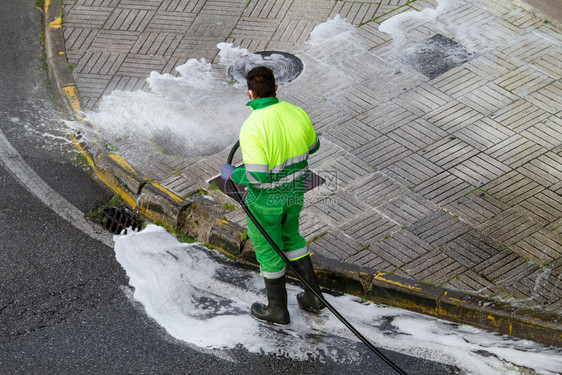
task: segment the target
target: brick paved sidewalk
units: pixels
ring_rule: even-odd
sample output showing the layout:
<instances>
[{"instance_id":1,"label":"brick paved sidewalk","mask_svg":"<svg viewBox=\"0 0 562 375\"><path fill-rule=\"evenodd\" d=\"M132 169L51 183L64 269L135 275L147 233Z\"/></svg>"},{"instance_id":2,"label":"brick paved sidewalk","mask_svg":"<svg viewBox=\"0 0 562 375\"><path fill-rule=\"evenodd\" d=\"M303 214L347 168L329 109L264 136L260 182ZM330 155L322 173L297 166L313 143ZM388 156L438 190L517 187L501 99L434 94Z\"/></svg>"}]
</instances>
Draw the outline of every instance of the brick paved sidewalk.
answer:
<instances>
[{"instance_id":1,"label":"brick paved sidewalk","mask_svg":"<svg viewBox=\"0 0 562 375\"><path fill-rule=\"evenodd\" d=\"M117 90L148 90L146 79L152 70L167 74L190 58L204 58L218 68L217 44L225 41L252 51L277 50L296 54L307 67L296 85L285 85L280 92L281 98L303 107L309 113L322 141L321 152L311 158L311 169L331 182L309 193L301 224L313 251L339 260L451 288L555 311L562 312L562 156L562 36L554 25L506 1L443 1L436 17L434 1L386 0L375 2L311 0L204 1L200 0L66 0L64 29L67 51L85 109L95 109L102 96ZM211 156L182 158L155 152L153 167L135 166L181 196L207 185L226 159L227 150ZM416 55L427 40L446 41L436 33L459 43L462 60L437 72L428 72L416 64ZM341 42L334 40L314 45L307 43L313 28L339 15L357 27ZM243 224L243 214L238 209L228 215L229 219ZM400 14L387 26L392 35L378 30L382 22ZM135 147L125 142L116 145L120 151Z\"/></svg>"}]
</instances>

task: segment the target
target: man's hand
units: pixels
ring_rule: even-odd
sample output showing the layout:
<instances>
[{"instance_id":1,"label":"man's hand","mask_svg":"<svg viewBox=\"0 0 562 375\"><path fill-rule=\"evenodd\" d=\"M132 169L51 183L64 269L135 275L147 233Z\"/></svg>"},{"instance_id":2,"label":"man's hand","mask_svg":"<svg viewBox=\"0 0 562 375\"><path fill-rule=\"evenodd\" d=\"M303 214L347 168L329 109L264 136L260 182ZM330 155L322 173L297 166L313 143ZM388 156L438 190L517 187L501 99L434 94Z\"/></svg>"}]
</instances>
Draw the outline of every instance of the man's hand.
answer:
<instances>
[{"instance_id":1,"label":"man's hand","mask_svg":"<svg viewBox=\"0 0 562 375\"><path fill-rule=\"evenodd\" d=\"M236 167L230 164L223 164L221 168L221 178L226 181L228 181L230 178L232 173Z\"/></svg>"}]
</instances>

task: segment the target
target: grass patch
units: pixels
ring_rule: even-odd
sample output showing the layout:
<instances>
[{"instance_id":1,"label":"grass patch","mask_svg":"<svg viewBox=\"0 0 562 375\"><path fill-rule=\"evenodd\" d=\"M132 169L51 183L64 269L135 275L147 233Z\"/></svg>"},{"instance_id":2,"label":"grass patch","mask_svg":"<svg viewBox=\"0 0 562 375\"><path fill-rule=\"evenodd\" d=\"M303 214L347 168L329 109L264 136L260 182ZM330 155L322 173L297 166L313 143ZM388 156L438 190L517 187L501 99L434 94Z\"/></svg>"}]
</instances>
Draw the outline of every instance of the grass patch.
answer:
<instances>
[{"instance_id":1,"label":"grass patch","mask_svg":"<svg viewBox=\"0 0 562 375\"><path fill-rule=\"evenodd\" d=\"M75 166L81 167L85 170L91 173L93 171L92 167L88 161L88 159L85 154L84 152L77 152L74 163Z\"/></svg>"},{"instance_id":2,"label":"grass patch","mask_svg":"<svg viewBox=\"0 0 562 375\"><path fill-rule=\"evenodd\" d=\"M203 246L211 250L215 249L215 247L206 241L202 243L202 247Z\"/></svg>"},{"instance_id":3,"label":"grass patch","mask_svg":"<svg viewBox=\"0 0 562 375\"><path fill-rule=\"evenodd\" d=\"M233 261L238 261L238 259L234 256L225 252L221 252L223 256L224 256L229 259Z\"/></svg>"},{"instance_id":4,"label":"grass patch","mask_svg":"<svg viewBox=\"0 0 562 375\"><path fill-rule=\"evenodd\" d=\"M183 234L179 233L181 234L176 234L176 236L179 242L184 243L192 243L196 242L194 238L192 238L186 234Z\"/></svg>"},{"instance_id":5,"label":"grass patch","mask_svg":"<svg viewBox=\"0 0 562 375\"><path fill-rule=\"evenodd\" d=\"M367 165L374 171L376 172L380 170L379 169L373 165L369 163Z\"/></svg>"},{"instance_id":6,"label":"grass patch","mask_svg":"<svg viewBox=\"0 0 562 375\"><path fill-rule=\"evenodd\" d=\"M153 138L150 139L151 144L155 151L161 154L164 154L164 149L156 145L156 144Z\"/></svg>"},{"instance_id":7,"label":"grass patch","mask_svg":"<svg viewBox=\"0 0 562 375\"><path fill-rule=\"evenodd\" d=\"M116 147L115 147L110 143L109 142L106 144L106 148L111 152L116 153L117 151Z\"/></svg>"},{"instance_id":8,"label":"grass patch","mask_svg":"<svg viewBox=\"0 0 562 375\"><path fill-rule=\"evenodd\" d=\"M176 236L177 240L182 243L193 243L197 240L193 238L184 233L182 233L178 232L176 228L173 226L169 224L165 223L161 221L155 221L154 224L160 226L164 228L170 233Z\"/></svg>"},{"instance_id":9,"label":"grass patch","mask_svg":"<svg viewBox=\"0 0 562 375\"><path fill-rule=\"evenodd\" d=\"M227 203L223 203L222 207L227 210L229 211L233 211L235 210L235 206L232 204Z\"/></svg>"},{"instance_id":10,"label":"grass patch","mask_svg":"<svg viewBox=\"0 0 562 375\"><path fill-rule=\"evenodd\" d=\"M123 206L125 202L121 196L117 195L109 201L109 202L94 210L92 210L86 213L85 216L91 220L97 222L101 222L99 223L104 224L102 221L103 214L105 210L111 207L118 206Z\"/></svg>"}]
</instances>

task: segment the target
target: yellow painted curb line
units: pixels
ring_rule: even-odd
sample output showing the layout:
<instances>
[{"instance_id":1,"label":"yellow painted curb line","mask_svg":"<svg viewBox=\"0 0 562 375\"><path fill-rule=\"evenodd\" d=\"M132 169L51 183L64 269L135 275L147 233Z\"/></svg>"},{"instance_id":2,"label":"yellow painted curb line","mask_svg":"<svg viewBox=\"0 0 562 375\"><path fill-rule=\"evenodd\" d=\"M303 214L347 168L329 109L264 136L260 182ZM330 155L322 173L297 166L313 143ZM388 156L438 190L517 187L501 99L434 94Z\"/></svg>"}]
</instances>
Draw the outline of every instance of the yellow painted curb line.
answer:
<instances>
[{"instance_id":1,"label":"yellow painted curb line","mask_svg":"<svg viewBox=\"0 0 562 375\"><path fill-rule=\"evenodd\" d=\"M50 22L48 25L48 27L52 29L61 28L62 26L62 22L61 17L56 17L54 21Z\"/></svg>"},{"instance_id":2,"label":"yellow painted curb line","mask_svg":"<svg viewBox=\"0 0 562 375\"><path fill-rule=\"evenodd\" d=\"M383 272L380 272L375 275L374 274L374 279L388 283L400 287L408 289L413 291L420 292L423 290L419 287L413 286L409 284L405 284L395 281L389 280L385 278L381 277L387 274Z\"/></svg>"}]
</instances>

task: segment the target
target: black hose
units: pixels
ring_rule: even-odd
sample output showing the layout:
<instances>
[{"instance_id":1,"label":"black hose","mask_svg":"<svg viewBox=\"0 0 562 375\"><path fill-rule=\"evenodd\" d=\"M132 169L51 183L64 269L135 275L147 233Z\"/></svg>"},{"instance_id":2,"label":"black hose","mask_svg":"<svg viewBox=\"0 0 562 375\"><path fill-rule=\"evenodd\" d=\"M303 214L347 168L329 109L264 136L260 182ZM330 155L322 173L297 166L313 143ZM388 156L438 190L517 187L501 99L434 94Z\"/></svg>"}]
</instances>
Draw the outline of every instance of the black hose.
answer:
<instances>
[{"instance_id":1,"label":"black hose","mask_svg":"<svg viewBox=\"0 0 562 375\"><path fill-rule=\"evenodd\" d=\"M327 301L321 293L316 292L291 263L285 254L281 251L277 245L253 215L245 203L238 189L233 181L229 178L229 183L237 201L238 201L245 212L253 223L264 237L286 264L295 274L305 287L324 303L329 310L358 338L373 352L398 373L402 375L408 375L406 373L388 358L366 338L350 323ZM238 140L231 150L226 163L231 164L235 153L239 146L239 142Z\"/></svg>"}]
</instances>

